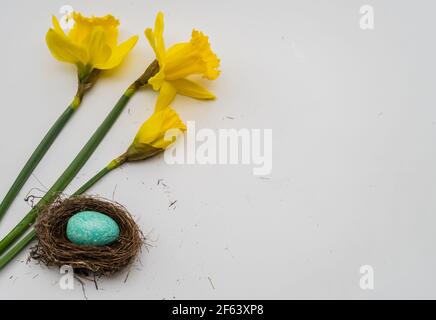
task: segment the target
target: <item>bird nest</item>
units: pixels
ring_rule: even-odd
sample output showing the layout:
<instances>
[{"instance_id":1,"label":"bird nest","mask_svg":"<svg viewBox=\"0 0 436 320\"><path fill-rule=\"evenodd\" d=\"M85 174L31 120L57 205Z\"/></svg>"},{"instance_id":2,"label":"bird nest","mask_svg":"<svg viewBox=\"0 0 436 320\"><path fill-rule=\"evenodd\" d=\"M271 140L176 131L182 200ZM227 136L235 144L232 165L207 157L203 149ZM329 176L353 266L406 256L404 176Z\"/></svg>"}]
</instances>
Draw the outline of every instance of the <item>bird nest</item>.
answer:
<instances>
[{"instance_id":1,"label":"bird nest","mask_svg":"<svg viewBox=\"0 0 436 320\"><path fill-rule=\"evenodd\" d=\"M132 262L138 254L145 239L138 226L128 211L121 205L101 198L89 196L75 196L68 198L59 198L53 203L42 208L35 224L36 235L38 242L31 250L30 257L48 266L56 266L69 265L78 273L87 273L92 272L99 275L110 275L122 270ZM119 238L111 244L103 246L87 246L74 244L66 236L67 223L70 217L79 212L88 210L100 212L110 217L118 224L120 231Z\"/></svg>"}]
</instances>

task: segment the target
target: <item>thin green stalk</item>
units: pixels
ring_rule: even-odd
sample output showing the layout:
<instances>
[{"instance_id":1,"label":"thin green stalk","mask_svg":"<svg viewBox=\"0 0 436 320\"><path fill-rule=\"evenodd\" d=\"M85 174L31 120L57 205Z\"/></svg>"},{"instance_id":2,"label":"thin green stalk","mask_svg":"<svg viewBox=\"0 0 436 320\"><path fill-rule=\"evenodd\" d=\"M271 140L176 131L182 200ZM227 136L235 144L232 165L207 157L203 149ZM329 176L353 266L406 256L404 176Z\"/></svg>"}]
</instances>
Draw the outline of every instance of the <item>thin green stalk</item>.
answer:
<instances>
[{"instance_id":1,"label":"thin green stalk","mask_svg":"<svg viewBox=\"0 0 436 320\"><path fill-rule=\"evenodd\" d=\"M122 96L109 114L80 152L41 200L0 242L0 254L4 252L6 249L29 229L35 220L41 207L50 203L56 198L59 192L62 192L77 174L95 150L114 123L125 107L133 94L141 87L148 83L149 79L156 74L159 68L157 61L154 61L147 69L142 76L131 85Z\"/></svg>"},{"instance_id":2,"label":"thin green stalk","mask_svg":"<svg viewBox=\"0 0 436 320\"><path fill-rule=\"evenodd\" d=\"M101 171L97 173L94 177L89 180L80 188L72 195L80 195L87 191L90 188L96 183L103 177L113 169L107 168L109 167L104 167Z\"/></svg>"},{"instance_id":3,"label":"thin green stalk","mask_svg":"<svg viewBox=\"0 0 436 320\"><path fill-rule=\"evenodd\" d=\"M119 157L110 162L107 166L102 169L77 190L73 195L74 196L80 195L84 193L88 190L104 177L108 173L122 165L122 164L126 162L126 158L123 155Z\"/></svg>"},{"instance_id":4,"label":"thin green stalk","mask_svg":"<svg viewBox=\"0 0 436 320\"><path fill-rule=\"evenodd\" d=\"M0 258L0 269L1 269L9 262L20 252L26 247L28 243L29 243L34 239L35 235L36 234L34 229L32 229L26 236L13 247L4 255Z\"/></svg>"},{"instance_id":5,"label":"thin green stalk","mask_svg":"<svg viewBox=\"0 0 436 320\"><path fill-rule=\"evenodd\" d=\"M56 121L46 134L32 154L22 169L0 204L0 220L1 220L20 191L36 167L40 162L57 137L80 105L83 99L84 94L90 89L97 79L99 72L100 71L96 69L88 74L87 78L79 78L77 92L72 102Z\"/></svg>"},{"instance_id":6,"label":"thin green stalk","mask_svg":"<svg viewBox=\"0 0 436 320\"><path fill-rule=\"evenodd\" d=\"M53 143L56 138L74 113L76 109L70 105L57 120L34 151L17 177L1 203L0 206L0 220L1 220L10 206L29 177Z\"/></svg>"}]
</instances>

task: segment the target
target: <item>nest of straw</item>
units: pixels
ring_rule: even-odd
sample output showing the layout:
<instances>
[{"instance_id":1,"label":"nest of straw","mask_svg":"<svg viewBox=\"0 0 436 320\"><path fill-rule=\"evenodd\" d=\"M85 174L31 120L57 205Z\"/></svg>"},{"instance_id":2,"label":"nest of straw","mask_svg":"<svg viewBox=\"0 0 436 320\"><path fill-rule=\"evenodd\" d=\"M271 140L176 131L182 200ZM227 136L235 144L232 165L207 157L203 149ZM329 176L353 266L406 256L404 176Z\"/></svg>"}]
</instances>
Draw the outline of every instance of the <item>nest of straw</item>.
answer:
<instances>
[{"instance_id":1,"label":"nest of straw","mask_svg":"<svg viewBox=\"0 0 436 320\"><path fill-rule=\"evenodd\" d=\"M92 272L99 275L110 275L122 270L136 258L145 239L137 224L127 210L122 205L101 198L90 196L75 196L65 199L59 198L53 203L43 208L39 214L35 225L35 229L38 242L31 250L30 257L48 266L56 266L69 265L78 273L87 273ZM105 246L89 246L77 245L68 240L66 236L66 229L69 218L79 212L88 210L96 211L107 215L116 221L120 230L120 237L114 242Z\"/></svg>"}]
</instances>

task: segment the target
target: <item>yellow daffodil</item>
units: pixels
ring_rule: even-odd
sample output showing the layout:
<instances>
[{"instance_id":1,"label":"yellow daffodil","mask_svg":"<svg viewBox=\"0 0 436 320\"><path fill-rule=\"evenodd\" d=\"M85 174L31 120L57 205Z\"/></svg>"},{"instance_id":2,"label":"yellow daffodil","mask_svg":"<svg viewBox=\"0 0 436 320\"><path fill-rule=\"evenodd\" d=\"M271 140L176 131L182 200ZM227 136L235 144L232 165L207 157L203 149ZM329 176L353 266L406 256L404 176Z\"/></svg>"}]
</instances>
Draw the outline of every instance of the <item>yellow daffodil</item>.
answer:
<instances>
[{"instance_id":1,"label":"yellow daffodil","mask_svg":"<svg viewBox=\"0 0 436 320\"><path fill-rule=\"evenodd\" d=\"M174 142L174 136L186 130L186 126L175 111L171 107L167 107L159 111L154 112L150 118L143 123L134 139L133 143L131 144L126 153L126 161L133 161L146 159L160 152L165 150L168 146ZM167 134L168 134L172 137L168 138Z\"/></svg>"},{"instance_id":2,"label":"yellow daffodil","mask_svg":"<svg viewBox=\"0 0 436 320\"><path fill-rule=\"evenodd\" d=\"M170 130L175 129L185 131L186 127L178 115L172 108L169 107L155 113L145 122L143 124L135 137L133 144L144 144L149 145L155 148L161 149L165 149L174 141L165 139L165 133Z\"/></svg>"},{"instance_id":3,"label":"yellow daffodil","mask_svg":"<svg viewBox=\"0 0 436 320\"><path fill-rule=\"evenodd\" d=\"M220 61L211 48L208 39L202 32L195 30L192 31L192 36L189 42L175 44L166 50L163 37L164 23L163 13L159 12L156 18L154 30L149 28L145 30L145 34L156 55L160 69L158 73L148 81L156 91L160 90L158 101L156 105L156 110L160 110L169 105L177 93L199 99L215 99L214 95L202 86L186 78L192 75L202 75L205 79L214 80L220 75L219 69Z\"/></svg>"},{"instance_id":4,"label":"yellow daffodil","mask_svg":"<svg viewBox=\"0 0 436 320\"><path fill-rule=\"evenodd\" d=\"M79 78L83 79L89 76L93 69L105 70L114 68L120 64L137 42L138 37L134 36L122 43L118 45L118 29L119 21L111 15L107 15L103 17L93 17L89 18L82 16L80 13L74 12L73 17L75 23L72 29L66 34L62 29L56 17L52 17L53 28L49 29L46 36L46 42L53 56L57 59L64 62L75 64L78 68Z\"/></svg>"}]
</instances>

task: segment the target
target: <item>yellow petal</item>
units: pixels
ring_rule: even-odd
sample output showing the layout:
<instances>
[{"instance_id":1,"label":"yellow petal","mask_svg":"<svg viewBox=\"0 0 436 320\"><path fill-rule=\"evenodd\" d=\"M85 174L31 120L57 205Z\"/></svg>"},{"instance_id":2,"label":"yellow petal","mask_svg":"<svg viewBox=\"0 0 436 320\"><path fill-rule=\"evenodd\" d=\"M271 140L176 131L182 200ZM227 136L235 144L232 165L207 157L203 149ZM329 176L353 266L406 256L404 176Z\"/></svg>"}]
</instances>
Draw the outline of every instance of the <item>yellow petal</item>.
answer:
<instances>
[{"instance_id":1,"label":"yellow petal","mask_svg":"<svg viewBox=\"0 0 436 320\"><path fill-rule=\"evenodd\" d=\"M116 48L112 49L112 54L109 60L106 62L95 67L102 70L111 69L116 67L121 64L121 63L127 55L132 49L134 47L138 40L138 36L134 36L129 39L118 46Z\"/></svg>"},{"instance_id":2,"label":"yellow petal","mask_svg":"<svg viewBox=\"0 0 436 320\"><path fill-rule=\"evenodd\" d=\"M161 86L159 94L155 107L155 112L157 112L166 109L171 104L175 97L177 92L174 86L170 83L166 81L164 81Z\"/></svg>"},{"instance_id":3,"label":"yellow petal","mask_svg":"<svg viewBox=\"0 0 436 320\"><path fill-rule=\"evenodd\" d=\"M160 89L162 85L165 80L165 74L164 69L161 65L159 71L156 75L149 79L148 83L152 86L155 91L161 90Z\"/></svg>"},{"instance_id":4,"label":"yellow petal","mask_svg":"<svg viewBox=\"0 0 436 320\"><path fill-rule=\"evenodd\" d=\"M164 17L162 12L158 12L155 22L155 28L154 32L156 49L156 55L158 59L158 61L160 61L164 62L165 52L165 46L163 37L164 25Z\"/></svg>"},{"instance_id":5,"label":"yellow petal","mask_svg":"<svg viewBox=\"0 0 436 320\"><path fill-rule=\"evenodd\" d=\"M165 46L163 37L164 23L163 13L159 12L156 17L154 29L148 28L145 31L145 35L147 39L155 54L161 68L162 68L164 64L165 50Z\"/></svg>"},{"instance_id":6,"label":"yellow petal","mask_svg":"<svg viewBox=\"0 0 436 320\"><path fill-rule=\"evenodd\" d=\"M208 100L217 98L215 97L216 96L207 90L207 89L196 83L187 79L178 79L180 80L170 81L173 86L177 91L177 93L183 95L191 97L198 99L203 99Z\"/></svg>"},{"instance_id":7,"label":"yellow petal","mask_svg":"<svg viewBox=\"0 0 436 320\"><path fill-rule=\"evenodd\" d=\"M145 31L145 35L150 45L154 51L156 56L157 56L155 40L154 34L151 28L147 28Z\"/></svg>"},{"instance_id":8,"label":"yellow petal","mask_svg":"<svg viewBox=\"0 0 436 320\"><path fill-rule=\"evenodd\" d=\"M52 23L55 31L61 35L65 35L64 31L63 30L60 26L58 19L53 14L52 19Z\"/></svg>"},{"instance_id":9,"label":"yellow petal","mask_svg":"<svg viewBox=\"0 0 436 320\"><path fill-rule=\"evenodd\" d=\"M59 34L53 29L49 29L46 35L46 41L49 49L51 53L56 59L61 61L75 64L80 63L86 64L87 58L87 52L85 49L74 44L66 37Z\"/></svg>"}]
</instances>

